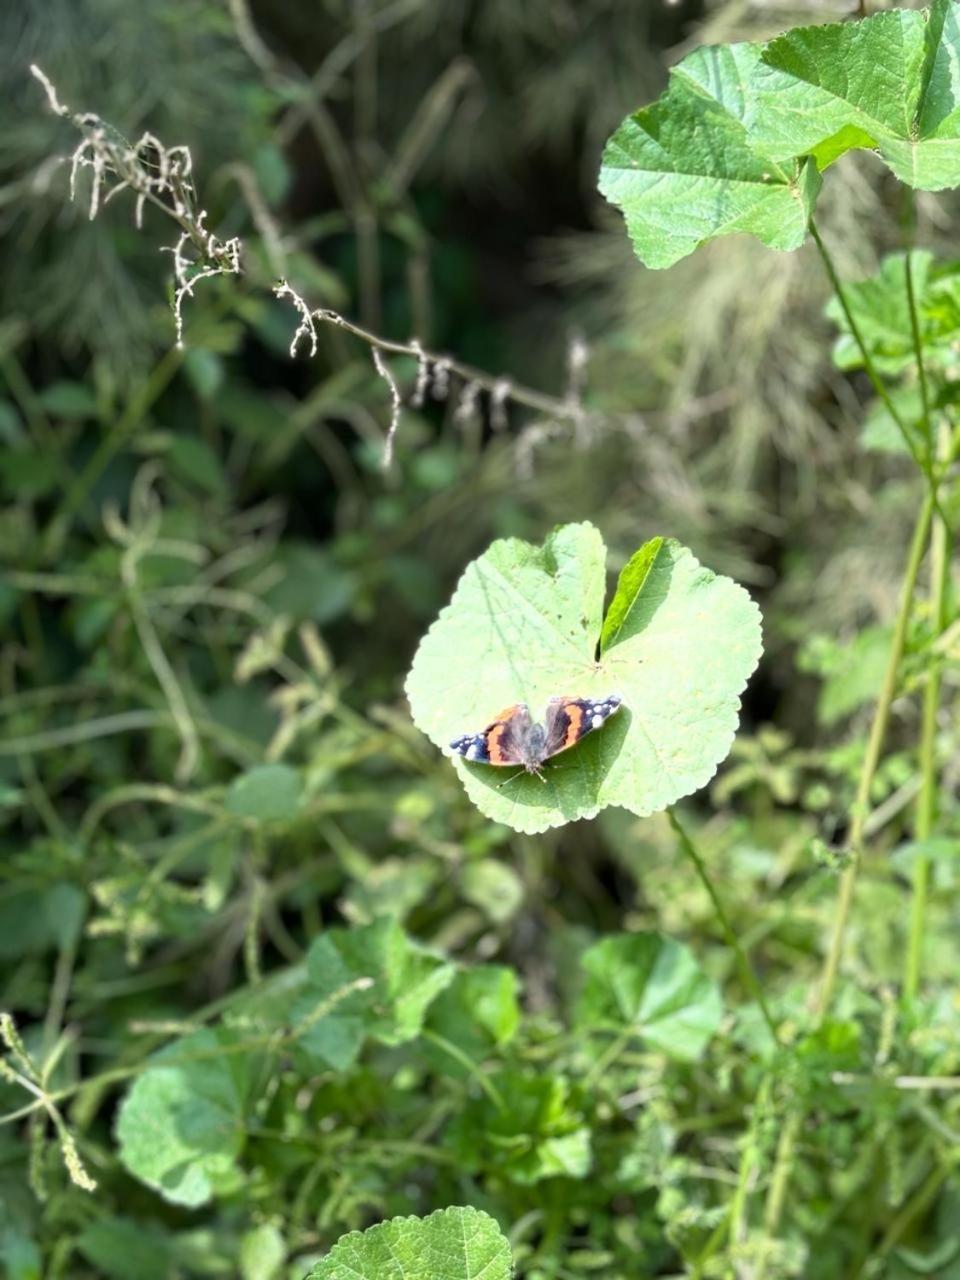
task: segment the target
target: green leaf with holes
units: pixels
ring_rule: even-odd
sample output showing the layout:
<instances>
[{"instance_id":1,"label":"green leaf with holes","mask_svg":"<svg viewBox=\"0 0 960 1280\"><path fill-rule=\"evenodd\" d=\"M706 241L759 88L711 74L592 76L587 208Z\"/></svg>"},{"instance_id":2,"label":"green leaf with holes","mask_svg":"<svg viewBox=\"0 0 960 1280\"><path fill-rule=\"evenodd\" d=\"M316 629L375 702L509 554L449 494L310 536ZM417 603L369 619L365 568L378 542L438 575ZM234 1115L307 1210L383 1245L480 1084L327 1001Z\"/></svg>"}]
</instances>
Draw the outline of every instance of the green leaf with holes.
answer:
<instances>
[{"instance_id":1,"label":"green leaf with holes","mask_svg":"<svg viewBox=\"0 0 960 1280\"><path fill-rule=\"evenodd\" d=\"M360 1232L352 1232L339 1240L327 1256L312 1268L305 1280L510 1280L512 1269L510 1248L496 1221L486 1213L470 1207L449 1207L423 1218L407 1217L394 1218Z\"/></svg>"},{"instance_id":2,"label":"green leaf with holes","mask_svg":"<svg viewBox=\"0 0 960 1280\"><path fill-rule=\"evenodd\" d=\"M551 696L598 697L616 691L623 699L622 709L602 727L546 765L545 779L451 758L471 799L484 814L523 832L540 832L615 805L639 815L654 813L706 784L729 749L737 726L740 695L761 651L759 611L742 587L700 565L691 552L672 539L653 540L631 558L623 572L605 621L606 551L598 530L586 523L561 526L539 547L517 539L498 540L466 569L451 600L420 644L405 686L415 722L437 747L447 752L454 736L482 730L503 707L525 701L538 718Z\"/></svg>"}]
</instances>

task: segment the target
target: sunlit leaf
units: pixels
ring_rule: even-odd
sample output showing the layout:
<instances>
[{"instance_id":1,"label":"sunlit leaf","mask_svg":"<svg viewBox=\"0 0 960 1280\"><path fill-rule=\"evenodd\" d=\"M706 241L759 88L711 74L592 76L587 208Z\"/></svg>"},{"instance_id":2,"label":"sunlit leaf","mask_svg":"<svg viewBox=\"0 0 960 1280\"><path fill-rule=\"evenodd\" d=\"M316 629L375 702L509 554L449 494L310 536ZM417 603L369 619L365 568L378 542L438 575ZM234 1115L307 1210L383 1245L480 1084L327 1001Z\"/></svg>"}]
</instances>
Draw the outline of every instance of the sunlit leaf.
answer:
<instances>
[{"instance_id":1,"label":"sunlit leaf","mask_svg":"<svg viewBox=\"0 0 960 1280\"><path fill-rule=\"evenodd\" d=\"M614 596L616 612L603 653L599 653L606 581L604 545L597 530L588 524L561 526L540 548L516 539L499 540L467 568L451 601L420 644L406 685L415 722L441 750L459 733L482 730L503 706L525 701L538 716L552 696L600 697L615 691L623 698L622 708L609 722L545 768L545 780L455 758L453 762L471 798L486 815L522 831L538 832L617 804L641 816L662 808L708 782L731 745L736 726L740 694L761 652L759 611L742 588L702 567L683 546L664 538L642 576L630 561Z\"/></svg>"},{"instance_id":2,"label":"sunlit leaf","mask_svg":"<svg viewBox=\"0 0 960 1280\"><path fill-rule=\"evenodd\" d=\"M425 1218L394 1218L361 1232L353 1232L341 1238L327 1256L310 1271L305 1280L510 1280L512 1273L510 1249L495 1220L485 1213L470 1207L452 1207L438 1211Z\"/></svg>"}]
</instances>

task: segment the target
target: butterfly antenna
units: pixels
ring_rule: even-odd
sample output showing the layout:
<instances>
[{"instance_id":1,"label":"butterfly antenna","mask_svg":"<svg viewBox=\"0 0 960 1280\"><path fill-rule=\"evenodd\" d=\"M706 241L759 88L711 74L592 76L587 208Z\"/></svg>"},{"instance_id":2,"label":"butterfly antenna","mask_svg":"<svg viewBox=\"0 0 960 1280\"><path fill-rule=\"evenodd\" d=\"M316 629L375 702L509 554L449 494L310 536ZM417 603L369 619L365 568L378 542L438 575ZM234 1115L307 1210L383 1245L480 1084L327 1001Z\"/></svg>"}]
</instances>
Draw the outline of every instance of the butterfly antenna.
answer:
<instances>
[{"instance_id":1,"label":"butterfly antenna","mask_svg":"<svg viewBox=\"0 0 960 1280\"><path fill-rule=\"evenodd\" d=\"M506 779L502 783L498 784L496 789L501 789L521 776L526 771L522 768L517 771L517 772Z\"/></svg>"}]
</instances>

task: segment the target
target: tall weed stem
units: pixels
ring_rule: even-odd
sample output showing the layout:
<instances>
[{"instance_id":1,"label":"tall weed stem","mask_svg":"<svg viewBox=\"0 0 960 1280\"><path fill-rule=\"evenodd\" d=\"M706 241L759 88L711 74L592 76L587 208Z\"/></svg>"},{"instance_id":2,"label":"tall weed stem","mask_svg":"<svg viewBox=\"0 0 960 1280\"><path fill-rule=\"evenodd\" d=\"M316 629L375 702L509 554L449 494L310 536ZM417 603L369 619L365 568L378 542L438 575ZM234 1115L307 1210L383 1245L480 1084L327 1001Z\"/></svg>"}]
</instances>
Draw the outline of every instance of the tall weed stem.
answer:
<instances>
[{"instance_id":1,"label":"tall weed stem","mask_svg":"<svg viewBox=\"0 0 960 1280\"><path fill-rule=\"evenodd\" d=\"M847 300L833 262L812 218L810 230L873 387L900 430L915 462L928 481L928 488L916 521L901 586L900 600L882 684L875 709L850 817L849 846L851 860L841 877L829 948L825 959L814 1008L815 1022L821 1026L831 1007L861 857L873 781L879 764L898 679L919 572L928 543L934 513L939 499L930 456L922 460L874 365ZM803 1124L804 1111L801 1105L789 1115L780 1136L765 1207L764 1226L769 1237L776 1235L789 1187L796 1145ZM911 274L907 281L919 376L923 377L918 328ZM755 1280L765 1280L766 1259L760 1259ZM923 915L919 914L917 928L922 933ZM931 795L935 799L935 781Z\"/></svg>"},{"instance_id":2,"label":"tall weed stem","mask_svg":"<svg viewBox=\"0 0 960 1280\"><path fill-rule=\"evenodd\" d=\"M741 944L732 927L716 888L694 843L679 820L674 809L669 808L667 812L668 818L682 848L691 861L710 898L726 941L735 954L744 984L758 1006L775 1045L779 1047L779 1038L776 1025L765 1001L760 983Z\"/></svg>"},{"instance_id":3,"label":"tall weed stem","mask_svg":"<svg viewBox=\"0 0 960 1280\"><path fill-rule=\"evenodd\" d=\"M936 765L936 732L941 690L941 662L935 658L928 670L923 695L919 758L921 786L918 796L915 833L918 842L926 841L933 835L937 809L938 777ZM913 872L911 915L903 985L904 1002L912 1002L918 994L922 964L922 954L931 863L929 854L921 848L918 852ZM941 513L934 520L931 539L930 598L931 628L933 638L939 637L947 625L950 552L950 528ZM938 457L948 458L952 442L949 427L944 421L939 428Z\"/></svg>"}]
</instances>

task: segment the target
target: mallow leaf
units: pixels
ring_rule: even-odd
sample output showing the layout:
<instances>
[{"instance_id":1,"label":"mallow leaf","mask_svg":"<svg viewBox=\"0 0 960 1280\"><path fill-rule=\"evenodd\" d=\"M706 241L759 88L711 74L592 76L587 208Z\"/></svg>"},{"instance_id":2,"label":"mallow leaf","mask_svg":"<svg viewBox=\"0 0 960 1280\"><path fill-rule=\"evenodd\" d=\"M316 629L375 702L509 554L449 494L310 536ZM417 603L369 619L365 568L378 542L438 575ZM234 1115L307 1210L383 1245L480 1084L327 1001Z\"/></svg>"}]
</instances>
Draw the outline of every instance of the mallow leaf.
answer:
<instances>
[{"instance_id":1,"label":"mallow leaf","mask_svg":"<svg viewBox=\"0 0 960 1280\"><path fill-rule=\"evenodd\" d=\"M577 1011L577 1024L586 1031L604 1025L613 1030L632 1030L647 1044L679 1060L697 1059L720 1024L723 1009L718 986L704 973L686 946L656 933L635 933L609 936L589 948L581 960L586 976Z\"/></svg>"},{"instance_id":2,"label":"mallow leaf","mask_svg":"<svg viewBox=\"0 0 960 1280\"><path fill-rule=\"evenodd\" d=\"M486 1213L471 1207L451 1207L439 1210L425 1218L397 1217L342 1237L326 1257L314 1266L304 1280L510 1280L512 1269L510 1247L495 1220Z\"/></svg>"},{"instance_id":3,"label":"mallow leaf","mask_svg":"<svg viewBox=\"0 0 960 1280\"><path fill-rule=\"evenodd\" d=\"M354 1060L365 1035L391 1046L411 1040L420 1032L427 1010L436 996L452 982L456 972L453 964L409 939L395 918L385 917L361 928L332 928L314 941L306 956L307 984L295 1009L295 1017L310 1019L310 1011L354 983L365 984L337 1003L336 1007L298 1038L299 1047L342 1069Z\"/></svg>"},{"instance_id":4,"label":"mallow leaf","mask_svg":"<svg viewBox=\"0 0 960 1280\"><path fill-rule=\"evenodd\" d=\"M237 1181L236 1162L245 1144L245 1118L261 1080L263 1055L232 1050L241 1033L222 1028L204 1029L184 1037L160 1051L146 1071L136 1079L121 1106L115 1127L121 1161L134 1176L159 1192L167 1200L192 1208L208 1203L218 1188Z\"/></svg>"},{"instance_id":5,"label":"mallow leaf","mask_svg":"<svg viewBox=\"0 0 960 1280\"><path fill-rule=\"evenodd\" d=\"M325 930L312 942L304 961L269 975L258 984L234 994L224 1016L239 1026L256 1026L258 1034L279 1033L295 1061L307 1071L330 1068L343 1072L355 1062L367 1037L392 1046L413 1039L420 1032L428 1007L455 977L455 967L444 958L409 938L394 917L385 917L366 925Z\"/></svg>"},{"instance_id":6,"label":"mallow leaf","mask_svg":"<svg viewBox=\"0 0 960 1280\"><path fill-rule=\"evenodd\" d=\"M820 185L817 167L791 155L778 164L753 143L742 121L750 102L744 95L760 56L759 45L744 44L697 50L673 69L668 90L652 105L629 116L609 140L603 156L599 182L600 193L623 210L636 253L648 267L668 267L713 237L738 231L750 233L772 248L794 249L803 243Z\"/></svg>"},{"instance_id":7,"label":"mallow leaf","mask_svg":"<svg viewBox=\"0 0 960 1280\"><path fill-rule=\"evenodd\" d=\"M590 1171L592 1160L590 1128L582 1111L577 1091L565 1077L538 1071L505 1070L488 1077L489 1090L467 1101L448 1128L448 1140L465 1170L493 1172L519 1185L530 1185L554 1177L584 1178Z\"/></svg>"},{"instance_id":8,"label":"mallow leaf","mask_svg":"<svg viewBox=\"0 0 960 1280\"><path fill-rule=\"evenodd\" d=\"M851 147L875 148L900 180L914 188L933 190L956 186L960 179L960 6L953 0L935 0L928 10L894 9L854 22L843 22L793 29L763 47L763 70L758 71L750 88L754 104L748 130L755 144L778 160L813 153L821 169Z\"/></svg>"},{"instance_id":9,"label":"mallow leaf","mask_svg":"<svg viewBox=\"0 0 960 1280\"><path fill-rule=\"evenodd\" d=\"M844 285L845 299L876 370L894 377L916 366L906 273L906 254L888 254L874 274L862 280ZM957 262L937 263L928 250L912 250L910 256L919 331L927 373L955 375L960 363L955 337L960 326L960 266ZM837 367L847 370L863 367L863 356L850 331L846 316L837 296L832 297L825 312L841 332L833 353Z\"/></svg>"},{"instance_id":10,"label":"mallow leaf","mask_svg":"<svg viewBox=\"0 0 960 1280\"><path fill-rule=\"evenodd\" d=\"M481 812L522 832L539 832L617 805L641 816L656 812L707 783L730 748L737 724L739 697L761 653L760 613L743 588L701 566L689 551L671 539L652 540L625 566L604 624L605 548L599 533L591 524L571 524L556 529L540 547L513 538L497 541L465 570L452 598L420 644L405 686L416 724L440 748L447 751L454 736L482 730L503 707L524 701L538 718L551 696L596 697L618 692L623 706L605 725L545 765L544 781L521 772L451 758L469 795Z\"/></svg>"},{"instance_id":11,"label":"mallow leaf","mask_svg":"<svg viewBox=\"0 0 960 1280\"><path fill-rule=\"evenodd\" d=\"M795 249L803 242L820 188L820 173L849 149L874 149L902 182L919 189L936 190L960 185L960 6L956 0L935 0L928 11L894 9L863 19L793 29L766 44L736 44L696 50L672 69L668 88L655 103L630 115L611 138L603 155L599 190L623 211L638 256L650 267L667 267L709 239L733 232L749 232L771 248Z\"/></svg>"}]
</instances>

